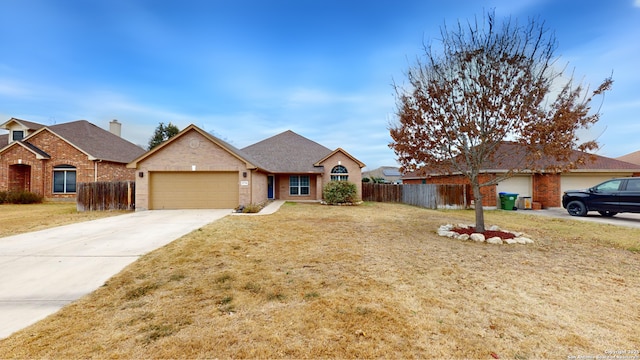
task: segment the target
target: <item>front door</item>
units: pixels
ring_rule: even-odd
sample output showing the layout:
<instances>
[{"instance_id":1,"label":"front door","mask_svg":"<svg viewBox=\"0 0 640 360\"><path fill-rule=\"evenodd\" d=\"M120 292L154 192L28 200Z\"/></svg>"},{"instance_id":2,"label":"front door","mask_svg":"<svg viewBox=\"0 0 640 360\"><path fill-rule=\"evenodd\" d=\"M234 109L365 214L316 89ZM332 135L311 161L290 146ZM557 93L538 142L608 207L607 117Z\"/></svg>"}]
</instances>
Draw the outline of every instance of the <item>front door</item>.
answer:
<instances>
[{"instance_id":1,"label":"front door","mask_svg":"<svg viewBox=\"0 0 640 360\"><path fill-rule=\"evenodd\" d=\"M272 175L268 175L268 199L274 199L274 176Z\"/></svg>"}]
</instances>

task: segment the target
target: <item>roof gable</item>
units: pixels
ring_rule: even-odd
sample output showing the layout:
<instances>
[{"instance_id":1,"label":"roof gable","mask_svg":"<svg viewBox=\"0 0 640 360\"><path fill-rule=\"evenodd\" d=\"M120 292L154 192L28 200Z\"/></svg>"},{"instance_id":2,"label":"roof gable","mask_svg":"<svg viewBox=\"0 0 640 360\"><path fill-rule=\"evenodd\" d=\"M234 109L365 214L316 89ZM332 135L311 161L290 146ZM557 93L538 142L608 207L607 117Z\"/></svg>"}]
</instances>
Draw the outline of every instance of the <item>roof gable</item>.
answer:
<instances>
[{"instance_id":1,"label":"roof gable","mask_svg":"<svg viewBox=\"0 0 640 360\"><path fill-rule=\"evenodd\" d=\"M20 119L14 118L13 117L4 123L0 125L0 128L2 128L6 129L11 126L12 123L15 123L26 129L33 130L37 130L43 127L45 127L45 125Z\"/></svg>"},{"instance_id":2,"label":"roof gable","mask_svg":"<svg viewBox=\"0 0 640 360\"><path fill-rule=\"evenodd\" d=\"M190 132L194 131L198 133L208 140L222 148L230 154L240 160L244 162L249 169L254 169L262 167L251 156L236 148L230 144L208 133L194 125L191 124L177 134L161 144L146 152L130 162L127 167L132 168L136 168L139 163L152 156L161 150L165 148Z\"/></svg>"},{"instance_id":3,"label":"roof gable","mask_svg":"<svg viewBox=\"0 0 640 360\"><path fill-rule=\"evenodd\" d=\"M45 130L64 141L86 155L91 160L101 160L122 163L127 163L144 152L144 149L120 137L85 120L76 121L48 126L20 119L12 118L0 126L7 128L17 125L35 132L28 134L22 141L26 144L22 144L26 147L42 156L55 156L55 154L48 154L28 141L34 139ZM9 135L0 135L0 144L8 143Z\"/></svg>"},{"instance_id":4,"label":"roof gable","mask_svg":"<svg viewBox=\"0 0 640 360\"><path fill-rule=\"evenodd\" d=\"M357 159L341 148L338 148L327 155L317 162L314 166L322 166L322 163L326 160L332 156L337 153L341 153L343 154L358 164L359 167L362 168L366 165Z\"/></svg>"},{"instance_id":5,"label":"roof gable","mask_svg":"<svg viewBox=\"0 0 640 360\"><path fill-rule=\"evenodd\" d=\"M15 141L0 149L0 154L5 152L16 146L21 147L34 154L36 159L51 159L50 155L45 152L32 144L26 141Z\"/></svg>"},{"instance_id":6,"label":"roof gable","mask_svg":"<svg viewBox=\"0 0 640 360\"><path fill-rule=\"evenodd\" d=\"M268 170L275 173L322 173L323 169L317 163L332 153L331 150L290 130L281 133L244 148L242 150L260 162Z\"/></svg>"}]
</instances>

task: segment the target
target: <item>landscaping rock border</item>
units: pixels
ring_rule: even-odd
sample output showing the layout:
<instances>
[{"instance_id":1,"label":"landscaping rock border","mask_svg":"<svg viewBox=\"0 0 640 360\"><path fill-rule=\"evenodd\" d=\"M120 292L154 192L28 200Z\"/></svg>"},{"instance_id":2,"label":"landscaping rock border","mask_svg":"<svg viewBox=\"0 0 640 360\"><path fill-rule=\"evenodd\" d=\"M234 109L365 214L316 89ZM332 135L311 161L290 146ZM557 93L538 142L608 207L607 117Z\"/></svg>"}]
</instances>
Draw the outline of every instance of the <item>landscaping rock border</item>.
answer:
<instances>
[{"instance_id":1,"label":"landscaping rock border","mask_svg":"<svg viewBox=\"0 0 640 360\"><path fill-rule=\"evenodd\" d=\"M484 235L480 233L474 233L470 235L466 234L460 234L454 231L455 228L472 228L476 225L459 224L455 225L451 224L441 225L437 232L439 236L441 236L466 241L485 242L489 244L494 244L498 245L503 244L530 244L534 242L526 234L518 232L513 232L501 229L495 225L490 226L487 230L504 232L513 234L516 238L507 239L503 239L499 237L493 237L486 239Z\"/></svg>"}]
</instances>

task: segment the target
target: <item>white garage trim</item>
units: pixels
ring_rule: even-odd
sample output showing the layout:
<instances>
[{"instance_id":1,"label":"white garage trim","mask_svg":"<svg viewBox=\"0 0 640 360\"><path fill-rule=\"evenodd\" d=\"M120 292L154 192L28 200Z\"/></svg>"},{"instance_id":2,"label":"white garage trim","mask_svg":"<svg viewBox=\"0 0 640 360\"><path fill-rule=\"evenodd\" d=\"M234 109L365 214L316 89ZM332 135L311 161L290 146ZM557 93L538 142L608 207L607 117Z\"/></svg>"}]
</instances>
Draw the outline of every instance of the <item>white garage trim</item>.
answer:
<instances>
[{"instance_id":1,"label":"white garage trim","mask_svg":"<svg viewBox=\"0 0 640 360\"><path fill-rule=\"evenodd\" d=\"M513 193L518 194L518 197L532 197L532 175L517 175L510 178L502 181L498 184L496 190L496 195L498 196L497 203L500 204L499 194L500 192Z\"/></svg>"}]
</instances>

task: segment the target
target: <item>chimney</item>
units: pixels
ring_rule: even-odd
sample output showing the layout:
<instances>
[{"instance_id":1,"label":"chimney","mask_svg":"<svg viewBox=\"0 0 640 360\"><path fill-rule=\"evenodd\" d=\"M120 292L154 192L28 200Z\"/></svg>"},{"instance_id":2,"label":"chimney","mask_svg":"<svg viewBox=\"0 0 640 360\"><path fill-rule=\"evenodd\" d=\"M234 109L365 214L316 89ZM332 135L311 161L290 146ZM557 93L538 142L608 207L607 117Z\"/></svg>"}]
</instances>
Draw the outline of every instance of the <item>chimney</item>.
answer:
<instances>
[{"instance_id":1,"label":"chimney","mask_svg":"<svg viewBox=\"0 0 640 360\"><path fill-rule=\"evenodd\" d=\"M121 130L122 124L120 123L115 119L109 123L109 131L113 134L119 137L121 137Z\"/></svg>"}]
</instances>

